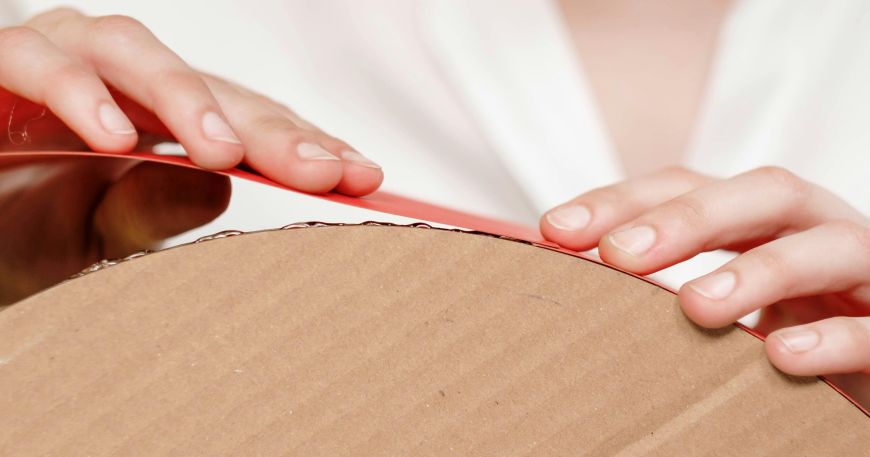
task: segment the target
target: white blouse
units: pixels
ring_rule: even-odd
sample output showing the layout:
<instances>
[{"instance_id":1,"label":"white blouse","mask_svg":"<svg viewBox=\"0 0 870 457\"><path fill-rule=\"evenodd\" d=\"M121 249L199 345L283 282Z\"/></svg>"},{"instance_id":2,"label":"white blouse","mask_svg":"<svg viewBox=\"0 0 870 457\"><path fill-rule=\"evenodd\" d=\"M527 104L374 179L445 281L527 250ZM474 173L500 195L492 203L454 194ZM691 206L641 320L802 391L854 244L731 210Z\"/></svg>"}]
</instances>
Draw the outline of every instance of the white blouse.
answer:
<instances>
[{"instance_id":1,"label":"white blouse","mask_svg":"<svg viewBox=\"0 0 870 457\"><path fill-rule=\"evenodd\" d=\"M194 66L225 76L280 100L316 124L345 139L383 165L386 175L384 189L475 212L533 224L541 212L586 190L621 180L624 171L606 133L555 2L515 0L212 0L207 3L170 0L14 0L23 17L63 2L93 14L124 13L138 18ZM714 67L684 165L701 172L724 177L764 165L781 165L833 191L867 214L870 208L870 2L863 0L738 0L722 28ZM230 228L265 228L303 219L351 220L382 218L240 183L232 209L225 216L195 234ZM708 264L687 269L688 275L713 268Z\"/></svg>"}]
</instances>

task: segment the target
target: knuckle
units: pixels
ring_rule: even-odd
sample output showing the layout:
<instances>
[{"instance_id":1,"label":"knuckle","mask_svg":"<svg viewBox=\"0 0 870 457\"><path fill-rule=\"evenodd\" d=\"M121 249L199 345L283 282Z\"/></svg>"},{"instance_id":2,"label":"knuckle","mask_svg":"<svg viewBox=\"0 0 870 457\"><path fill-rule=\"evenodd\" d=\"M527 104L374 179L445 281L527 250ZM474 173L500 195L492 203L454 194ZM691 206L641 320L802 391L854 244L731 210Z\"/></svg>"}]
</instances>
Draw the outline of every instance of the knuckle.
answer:
<instances>
[{"instance_id":1,"label":"knuckle","mask_svg":"<svg viewBox=\"0 0 870 457\"><path fill-rule=\"evenodd\" d=\"M75 87L74 84L87 78L88 74L86 70L80 66L73 63L69 62L57 66L50 70L46 76L48 81L61 90L69 90L70 87Z\"/></svg>"},{"instance_id":2,"label":"knuckle","mask_svg":"<svg viewBox=\"0 0 870 457\"><path fill-rule=\"evenodd\" d=\"M41 39L39 32L31 28L23 26L14 26L16 27L11 27L0 29L0 48L14 50L25 47L38 40Z\"/></svg>"},{"instance_id":3,"label":"knuckle","mask_svg":"<svg viewBox=\"0 0 870 457\"><path fill-rule=\"evenodd\" d=\"M870 348L870 333L865 326L860 323L853 318L841 316L830 318L830 322L840 328L846 335L851 344L857 347Z\"/></svg>"},{"instance_id":4,"label":"knuckle","mask_svg":"<svg viewBox=\"0 0 870 457\"><path fill-rule=\"evenodd\" d=\"M282 116L275 114L269 113L267 114L261 114L253 116L251 120L251 125L255 125L259 128L270 131L289 134L295 134L295 132L299 130L290 120Z\"/></svg>"},{"instance_id":5,"label":"knuckle","mask_svg":"<svg viewBox=\"0 0 870 457\"><path fill-rule=\"evenodd\" d=\"M638 201L638 197L633 195L623 187L619 185L612 186L609 186L597 188L580 195L585 198L584 199L610 205L619 205L634 204Z\"/></svg>"},{"instance_id":6,"label":"knuckle","mask_svg":"<svg viewBox=\"0 0 870 457\"><path fill-rule=\"evenodd\" d=\"M110 15L94 18L92 31L96 37L109 40L126 40L141 36L142 33L148 30L142 23L132 17L120 15Z\"/></svg>"},{"instance_id":7,"label":"knuckle","mask_svg":"<svg viewBox=\"0 0 870 457\"><path fill-rule=\"evenodd\" d=\"M301 127L309 129L314 129L315 127L300 117L293 111L289 107L270 98L269 97L261 96L261 102L270 106L272 106L275 111L288 118Z\"/></svg>"},{"instance_id":8,"label":"knuckle","mask_svg":"<svg viewBox=\"0 0 870 457\"><path fill-rule=\"evenodd\" d=\"M198 97L200 103L208 104L212 101L207 97L210 93L205 83L198 74L191 70L181 69L173 69L160 72L148 82L147 92L155 110L161 111L169 107L178 102L180 96L184 95L189 101L191 96Z\"/></svg>"},{"instance_id":9,"label":"knuckle","mask_svg":"<svg viewBox=\"0 0 870 457\"><path fill-rule=\"evenodd\" d=\"M270 138L274 138L277 143L286 150L294 149L298 144L305 143L319 143L319 140L314 133L300 128L290 120L283 116L269 112L261 112L245 116L242 123L246 128L252 131L260 132L264 135Z\"/></svg>"},{"instance_id":10,"label":"knuckle","mask_svg":"<svg viewBox=\"0 0 870 457\"><path fill-rule=\"evenodd\" d=\"M283 104L268 96L260 94L255 94L261 102L272 107L281 113L287 116L296 116L296 114L287 106Z\"/></svg>"},{"instance_id":11,"label":"knuckle","mask_svg":"<svg viewBox=\"0 0 870 457\"><path fill-rule=\"evenodd\" d=\"M82 14L79 10L69 6L63 5L65 6L61 6L55 7L45 12L44 14L49 15L80 15Z\"/></svg>"},{"instance_id":12,"label":"knuckle","mask_svg":"<svg viewBox=\"0 0 870 457\"><path fill-rule=\"evenodd\" d=\"M296 117L295 113L286 106L265 95L249 91L248 91L247 95L255 102L285 117L294 121Z\"/></svg>"},{"instance_id":13,"label":"knuckle","mask_svg":"<svg viewBox=\"0 0 870 457\"><path fill-rule=\"evenodd\" d=\"M766 181L788 192L798 194L804 194L808 188L808 183L792 172L784 168L776 166L767 166L756 169L752 172L761 177Z\"/></svg>"},{"instance_id":14,"label":"knuckle","mask_svg":"<svg viewBox=\"0 0 870 457\"><path fill-rule=\"evenodd\" d=\"M692 180L696 179L699 175L691 170L683 166L671 166L664 169L659 173L666 178L681 180Z\"/></svg>"},{"instance_id":15,"label":"knuckle","mask_svg":"<svg viewBox=\"0 0 870 457\"><path fill-rule=\"evenodd\" d=\"M263 107L276 114L289 120L300 128L308 130L315 130L315 127L301 118L287 106L266 95L259 93L238 85L233 85L230 89L235 91L241 95L247 98L254 103Z\"/></svg>"},{"instance_id":16,"label":"knuckle","mask_svg":"<svg viewBox=\"0 0 870 457\"><path fill-rule=\"evenodd\" d=\"M319 138L319 143L323 145L327 150L335 151L354 150L347 142L324 133L315 133Z\"/></svg>"},{"instance_id":17,"label":"knuckle","mask_svg":"<svg viewBox=\"0 0 870 457\"><path fill-rule=\"evenodd\" d=\"M30 19L27 23L32 25L37 28L54 28L67 20L83 17L83 14L79 11L71 7L65 6L59 6L39 14Z\"/></svg>"},{"instance_id":18,"label":"knuckle","mask_svg":"<svg viewBox=\"0 0 870 457\"><path fill-rule=\"evenodd\" d=\"M59 65L49 71L45 76L46 84L43 84L43 88L42 97L48 105L54 105L57 101L67 97L72 89L77 91L87 87L87 81L91 76L87 70L76 64L72 63L68 63Z\"/></svg>"},{"instance_id":19,"label":"knuckle","mask_svg":"<svg viewBox=\"0 0 870 457\"><path fill-rule=\"evenodd\" d=\"M51 22L62 20L73 17L79 17L83 14L78 10L69 6L58 6L41 13L33 18L33 20L43 20Z\"/></svg>"},{"instance_id":20,"label":"knuckle","mask_svg":"<svg viewBox=\"0 0 870 457\"><path fill-rule=\"evenodd\" d=\"M845 238L857 247L857 252L864 255L866 257L870 256L870 227L852 221L844 220L837 220L826 224L833 230L837 237Z\"/></svg>"},{"instance_id":21,"label":"knuckle","mask_svg":"<svg viewBox=\"0 0 870 457\"><path fill-rule=\"evenodd\" d=\"M166 88L173 90L194 91L207 90L205 83L199 75L193 71L188 69L173 69L160 72L151 82L153 87Z\"/></svg>"},{"instance_id":22,"label":"knuckle","mask_svg":"<svg viewBox=\"0 0 870 457\"><path fill-rule=\"evenodd\" d=\"M751 173L761 178L768 186L772 186L772 190L783 197L783 212L788 213L801 210L807 203L811 196L812 186L794 173L784 168L776 166L766 166L753 170Z\"/></svg>"},{"instance_id":23,"label":"knuckle","mask_svg":"<svg viewBox=\"0 0 870 457\"><path fill-rule=\"evenodd\" d=\"M683 166L672 166L662 170L658 175L660 177L667 181L681 183L691 188L699 187L708 183L711 179L707 176L699 173Z\"/></svg>"},{"instance_id":24,"label":"knuckle","mask_svg":"<svg viewBox=\"0 0 870 457\"><path fill-rule=\"evenodd\" d=\"M793 276L786 273L789 271L787 260L776 250L766 246L762 246L751 250L742 256L743 261L747 261L753 265L746 271L762 271L769 272L765 276L779 278L784 281ZM789 284L783 284L785 287Z\"/></svg>"},{"instance_id":25,"label":"knuckle","mask_svg":"<svg viewBox=\"0 0 870 457\"><path fill-rule=\"evenodd\" d=\"M708 209L704 202L698 198L690 195L684 195L668 202L663 205L662 209L669 218L684 223L690 224L696 227L702 227L709 218Z\"/></svg>"},{"instance_id":26,"label":"knuckle","mask_svg":"<svg viewBox=\"0 0 870 457\"><path fill-rule=\"evenodd\" d=\"M764 166L754 169L753 172L772 180L776 180L785 182L789 182L796 177L794 174L785 168L778 166Z\"/></svg>"}]
</instances>

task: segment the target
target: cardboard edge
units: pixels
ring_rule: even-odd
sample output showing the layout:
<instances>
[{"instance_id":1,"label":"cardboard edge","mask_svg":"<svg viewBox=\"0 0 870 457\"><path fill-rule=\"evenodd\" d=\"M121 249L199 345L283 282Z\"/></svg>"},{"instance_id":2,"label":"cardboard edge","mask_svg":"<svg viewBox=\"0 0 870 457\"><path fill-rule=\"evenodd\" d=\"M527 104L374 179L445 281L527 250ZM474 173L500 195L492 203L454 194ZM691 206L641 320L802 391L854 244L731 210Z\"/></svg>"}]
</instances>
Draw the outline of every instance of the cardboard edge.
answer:
<instances>
[{"instance_id":1,"label":"cardboard edge","mask_svg":"<svg viewBox=\"0 0 870 457\"><path fill-rule=\"evenodd\" d=\"M364 226L369 227L384 227L433 230L457 233L467 235L488 237L509 242L514 242L544 249L598 265L620 273L632 276L671 294L677 295L672 289L654 280L625 271L589 256L559 248L507 236L489 233L477 230L451 229L432 226L421 222L409 224L400 224L372 221L367 221L359 224L331 223L313 221L289 224L280 228L259 230L246 232L235 230L225 230L212 235L205 236L191 242L152 251L142 251L121 259L113 260L104 260L94 264L65 281L42 291L33 296L37 296L55 287L83 276L94 274L112 267L133 261L142 257L189 246L231 237L273 232L287 230ZM870 419L870 411L825 376L816 376L816 378L825 383L847 400L866 416ZM736 321L733 326L763 342L766 338L757 331Z\"/></svg>"}]
</instances>

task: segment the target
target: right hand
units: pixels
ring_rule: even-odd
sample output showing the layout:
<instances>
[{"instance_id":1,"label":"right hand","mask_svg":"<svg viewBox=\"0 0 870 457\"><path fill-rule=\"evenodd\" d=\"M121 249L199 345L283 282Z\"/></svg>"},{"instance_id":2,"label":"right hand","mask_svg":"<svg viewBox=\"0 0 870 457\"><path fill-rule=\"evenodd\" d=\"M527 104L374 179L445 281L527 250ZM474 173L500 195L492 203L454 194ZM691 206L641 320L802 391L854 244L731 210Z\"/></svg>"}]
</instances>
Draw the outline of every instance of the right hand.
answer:
<instances>
[{"instance_id":1,"label":"right hand","mask_svg":"<svg viewBox=\"0 0 870 457\"><path fill-rule=\"evenodd\" d=\"M195 164L210 170L228 169L244 162L267 177L301 191L321 193L333 190L353 196L365 195L377 189L384 178L380 168L346 144L302 120L288 108L250 90L193 69L157 39L145 26L131 18L122 16L88 17L74 10L63 8L40 14L20 26L0 29L0 119L10 131L0 141L0 151L27 149L90 149L100 152L125 152L166 141L179 141Z\"/></svg>"}]
</instances>

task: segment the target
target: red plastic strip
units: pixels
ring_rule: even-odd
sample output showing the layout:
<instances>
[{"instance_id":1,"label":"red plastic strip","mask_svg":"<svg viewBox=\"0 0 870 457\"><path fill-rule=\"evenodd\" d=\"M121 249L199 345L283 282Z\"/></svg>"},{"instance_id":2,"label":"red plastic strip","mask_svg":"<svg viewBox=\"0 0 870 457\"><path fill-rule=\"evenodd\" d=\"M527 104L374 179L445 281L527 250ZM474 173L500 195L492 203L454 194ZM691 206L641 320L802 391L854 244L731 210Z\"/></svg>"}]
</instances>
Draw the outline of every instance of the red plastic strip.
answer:
<instances>
[{"instance_id":1,"label":"red plastic strip","mask_svg":"<svg viewBox=\"0 0 870 457\"><path fill-rule=\"evenodd\" d=\"M545 240L536 228L477 215L428 203L382 191L378 191L362 198L350 197L335 193L319 194L305 194L313 197L337 203L398 216L502 236L528 242L536 246L563 253L613 269L632 276L672 293L676 291L647 277L637 275L605 263L596 258L583 253L567 250ZM26 151L0 153L0 169L6 165L25 161L67 157L109 157L153 162L200 169L186 157L181 156L161 155L144 152L125 154L69 151ZM239 178L298 193L303 193L273 181L261 175L242 169L232 169L214 172L227 176ZM848 400L870 418L870 411L824 376L818 377ZM763 341L766 337L756 331L739 323L734 323L736 327Z\"/></svg>"},{"instance_id":2,"label":"red plastic strip","mask_svg":"<svg viewBox=\"0 0 870 457\"><path fill-rule=\"evenodd\" d=\"M404 217L432 222L466 229L482 231L529 241L545 243L537 229L522 225L498 220L447 208L381 191L377 191L362 198L351 197L336 193L318 194L305 194L313 197L346 205ZM162 163L200 169L186 157L161 155L150 153L137 153L123 154L65 151L28 151L24 152L0 152L0 167L9 162L66 157L110 157ZM242 169L232 169L215 172L227 176L240 178L298 193L302 193L271 180L261 175Z\"/></svg>"}]
</instances>

